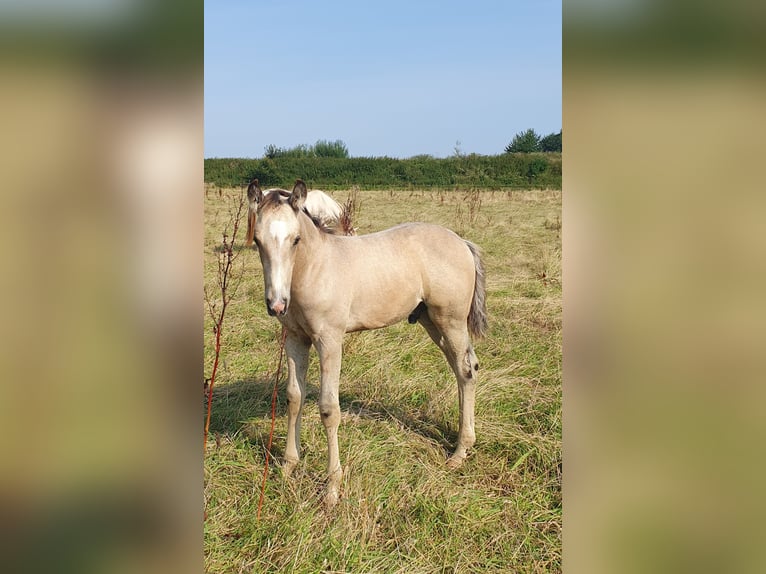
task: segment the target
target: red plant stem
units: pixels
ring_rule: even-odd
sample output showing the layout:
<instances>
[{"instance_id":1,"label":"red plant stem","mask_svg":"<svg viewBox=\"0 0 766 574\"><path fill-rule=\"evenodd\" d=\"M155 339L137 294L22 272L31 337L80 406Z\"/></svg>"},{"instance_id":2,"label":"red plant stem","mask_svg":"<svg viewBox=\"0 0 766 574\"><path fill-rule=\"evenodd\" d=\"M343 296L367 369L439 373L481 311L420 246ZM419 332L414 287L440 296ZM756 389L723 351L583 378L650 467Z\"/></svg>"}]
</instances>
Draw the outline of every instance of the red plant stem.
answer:
<instances>
[{"instance_id":1,"label":"red plant stem","mask_svg":"<svg viewBox=\"0 0 766 574\"><path fill-rule=\"evenodd\" d=\"M207 440L209 432L209 428L211 417L211 413L213 390L218 367L221 347L221 333L225 314L228 302L227 294L228 280L232 262L232 254L233 238L231 244L226 244L226 236L224 233L224 245L226 256L226 262L223 268L221 285L222 303L221 311L216 321L215 330L215 351L214 362L210 379L207 401L207 412L203 440L203 456L206 451ZM236 236L237 227L235 223L234 233Z\"/></svg>"},{"instance_id":2,"label":"red plant stem","mask_svg":"<svg viewBox=\"0 0 766 574\"><path fill-rule=\"evenodd\" d=\"M207 405L207 412L204 430L203 449L203 455L206 450L207 439L209 431L209 427L211 418L211 411L213 391L219 360L221 344L221 330L223 314L225 310L225 304L221 314L221 318L216 325L215 352L215 356L208 390Z\"/></svg>"},{"instance_id":3,"label":"red plant stem","mask_svg":"<svg viewBox=\"0 0 766 574\"><path fill-rule=\"evenodd\" d=\"M278 384L282 368L282 361L284 352L284 348L286 336L286 330L283 325L281 336L279 357L277 370L275 376L272 395L271 414L271 424L269 437L265 457L265 462L260 495L257 513L257 520L260 520L262 506L265 492L265 488L269 465L269 461L275 425L276 404Z\"/></svg>"},{"instance_id":4,"label":"red plant stem","mask_svg":"<svg viewBox=\"0 0 766 574\"><path fill-rule=\"evenodd\" d=\"M212 398L219 361L221 348L221 335L226 308L231 297L227 292L229 285L229 276L234 258L233 248L243 208L246 204L244 196L240 196L237 212L234 221L231 242L227 241L227 232L223 232L222 251L225 256L225 263L220 258L218 263L219 281L222 303L220 314L216 317L214 311L214 306L205 292L205 298L212 318L215 322L215 351L214 362L210 379L207 400L207 410L203 436L203 459L206 451L212 408ZM206 521L207 515L206 509L204 515ZM222 192L219 188L219 198Z\"/></svg>"}]
</instances>

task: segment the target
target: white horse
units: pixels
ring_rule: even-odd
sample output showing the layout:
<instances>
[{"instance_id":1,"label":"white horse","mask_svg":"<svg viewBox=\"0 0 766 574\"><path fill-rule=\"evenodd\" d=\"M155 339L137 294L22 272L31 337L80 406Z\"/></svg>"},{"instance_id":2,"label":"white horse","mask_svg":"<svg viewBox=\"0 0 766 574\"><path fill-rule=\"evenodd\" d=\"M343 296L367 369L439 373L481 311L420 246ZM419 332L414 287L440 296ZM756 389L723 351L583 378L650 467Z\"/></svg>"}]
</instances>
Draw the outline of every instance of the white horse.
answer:
<instances>
[{"instance_id":1,"label":"white horse","mask_svg":"<svg viewBox=\"0 0 766 574\"><path fill-rule=\"evenodd\" d=\"M340 225L344 212L344 207L331 197L321 190L309 190L305 202L305 209L310 215L318 220L321 225L330 228L336 228ZM248 227L244 245L249 246L253 243L254 235L254 226L257 208L257 203L251 193L252 181L248 188ZM289 192L276 188L264 190L263 195L274 193L289 195ZM347 233L353 234L352 230L347 230Z\"/></svg>"},{"instance_id":2,"label":"white horse","mask_svg":"<svg viewBox=\"0 0 766 574\"><path fill-rule=\"evenodd\" d=\"M297 181L292 192L263 193L255 180L247 191L257 205L254 227L254 236L263 268L267 311L278 319L286 329L288 424L284 469L288 476L300 458L300 417L306 394L306 378L310 345L314 345L318 352L321 372L318 403L328 442L328 482L324 497L325 505L330 509L338 500L342 475L337 436L340 419L339 391L343 333L385 327L407 318L412 323L419 322L445 355L457 379L459 400L459 428L456 449L447 462L450 468L458 468L475 442L474 421L474 399L479 367L470 336L482 337L487 329L484 271L478 248L446 228L422 223L408 223L376 233L360 236L342 236L329 233L306 213L305 206L309 194L302 180Z\"/></svg>"}]
</instances>

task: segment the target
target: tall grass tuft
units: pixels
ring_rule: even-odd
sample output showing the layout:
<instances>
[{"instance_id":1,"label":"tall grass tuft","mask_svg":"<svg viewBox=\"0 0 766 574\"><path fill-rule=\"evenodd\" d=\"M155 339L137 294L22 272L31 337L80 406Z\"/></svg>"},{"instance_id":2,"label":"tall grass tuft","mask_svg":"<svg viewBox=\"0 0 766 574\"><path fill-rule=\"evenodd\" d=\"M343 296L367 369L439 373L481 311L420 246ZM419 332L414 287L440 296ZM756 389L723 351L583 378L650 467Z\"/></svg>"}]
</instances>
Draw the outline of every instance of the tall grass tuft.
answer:
<instances>
[{"instance_id":1,"label":"tall grass tuft","mask_svg":"<svg viewBox=\"0 0 766 574\"><path fill-rule=\"evenodd\" d=\"M358 186L353 186L349 192L347 200L343 205L343 211L339 223L340 228L345 235L356 235L356 229L353 225L353 221L361 208L361 201L359 198L359 190Z\"/></svg>"}]
</instances>

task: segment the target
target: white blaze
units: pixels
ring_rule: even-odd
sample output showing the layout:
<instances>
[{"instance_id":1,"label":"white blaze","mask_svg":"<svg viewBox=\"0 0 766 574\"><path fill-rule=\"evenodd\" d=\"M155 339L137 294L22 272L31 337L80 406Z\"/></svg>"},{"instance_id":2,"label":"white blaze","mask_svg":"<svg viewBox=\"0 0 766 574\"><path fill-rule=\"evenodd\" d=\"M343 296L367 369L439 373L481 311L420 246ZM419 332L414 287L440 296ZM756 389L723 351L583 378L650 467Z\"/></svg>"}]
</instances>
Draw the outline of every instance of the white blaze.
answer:
<instances>
[{"instance_id":1,"label":"white blaze","mask_svg":"<svg viewBox=\"0 0 766 574\"><path fill-rule=\"evenodd\" d=\"M274 221L270 223L269 230L273 238L280 244L284 242L288 234L288 227L286 222L282 221Z\"/></svg>"},{"instance_id":2,"label":"white blaze","mask_svg":"<svg viewBox=\"0 0 766 574\"><path fill-rule=\"evenodd\" d=\"M271 271L271 282L274 293L275 300L279 300L287 297L286 288L286 279L282 262L277 257L276 260L272 260ZM269 232L273 238L278 248L282 246L285 242L289 233L289 229L286 222L277 220L270 223L269 228ZM278 254L281 250L277 249Z\"/></svg>"}]
</instances>

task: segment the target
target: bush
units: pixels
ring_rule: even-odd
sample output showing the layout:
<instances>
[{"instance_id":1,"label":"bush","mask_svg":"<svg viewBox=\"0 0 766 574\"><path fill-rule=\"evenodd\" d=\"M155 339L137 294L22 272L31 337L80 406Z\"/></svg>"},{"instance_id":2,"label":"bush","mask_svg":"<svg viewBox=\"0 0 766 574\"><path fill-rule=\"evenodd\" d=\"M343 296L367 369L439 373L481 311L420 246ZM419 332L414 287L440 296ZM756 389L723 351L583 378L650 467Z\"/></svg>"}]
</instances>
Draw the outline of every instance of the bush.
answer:
<instances>
[{"instance_id":1,"label":"bush","mask_svg":"<svg viewBox=\"0 0 766 574\"><path fill-rule=\"evenodd\" d=\"M532 183L549 169L549 163L542 157L533 157L529 163L526 170L526 174L528 179L530 183Z\"/></svg>"},{"instance_id":2,"label":"bush","mask_svg":"<svg viewBox=\"0 0 766 574\"><path fill-rule=\"evenodd\" d=\"M528 153L540 151L540 136L532 129L525 130L527 131L517 133L510 144L505 149L506 153Z\"/></svg>"},{"instance_id":3,"label":"bush","mask_svg":"<svg viewBox=\"0 0 766 574\"><path fill-rule=\"evenodd\" d=\"M349 153L345 143L341 140L337 140L333 142L319 139L313 147L314 157L324 157L347 158L349 157Z\"/></svg>"},{"instance_id":4,"label":"bush","mask_svg":"<svg viewBox=\"0 0 766 574\"><path fill-rule=\"evenodd\" d=\"M330 157L349 158L349 153L345 143L341 140L337 140L332 142L325 140L319 140L312 146L305 144L300 144L292 148L281 148L272 144L265 147L264 154L265 158L270 159L274 159L287 157L296 158L321 157Z\"/></svg>"}]
</instances>

